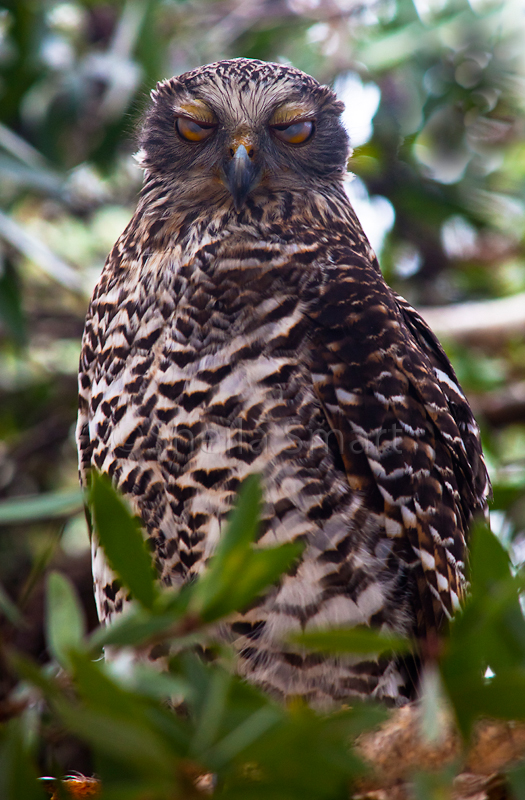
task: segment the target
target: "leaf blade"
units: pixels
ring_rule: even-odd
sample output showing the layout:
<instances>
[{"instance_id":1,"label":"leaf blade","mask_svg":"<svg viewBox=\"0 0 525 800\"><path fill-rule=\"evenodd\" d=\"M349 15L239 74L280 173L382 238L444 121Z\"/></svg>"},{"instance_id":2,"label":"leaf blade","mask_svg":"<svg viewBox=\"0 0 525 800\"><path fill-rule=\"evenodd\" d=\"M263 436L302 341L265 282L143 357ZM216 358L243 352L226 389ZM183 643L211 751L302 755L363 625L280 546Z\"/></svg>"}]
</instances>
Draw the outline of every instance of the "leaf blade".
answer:
<instances>
[{"instance_id":1,"label":"leaf blade","mask_svg":"<svg viewBox=\"0 0 525 800\"><path fill-rule=\"evenodd\" d=\"M49 649L60 665L67 668L70 664L70 651L81 648L85 630L85 622L83 610L75 590L70 580L62 573L54 571L48 576L46 599L46 638Z\"/></svg>"},{"instance_id":2,"label":"leaf blade","mask_svg":"<svg viewBox=\"0 0 525 800\"><path fill-rule=\"evenodd\" d=\"M155 584L151 557L146 547L139 522L131 514L106 477L93 472L91 476L91 485L89 493L89 499L96 531L110 565L135 598L147 609L151 609L158 595L158 590Z\"/></svg>"},{"instance_id":3,"label":"leaf blade","mask_svg":"<svg viewBox=\"0 0 525 800\"><path fill-rule=\"evenodd\" d=\"M37 520L52 519L72 516L82 511L84 503L82 493L79 489L69 489L45 494L24 496L0 502L0 525L6 525L29 522Z\"/></svg>"},{"instance_id":4,"label":"leaf blade","mask_svg":"<svg viewBox=\"0 0 525 800\"><path fill-rule=\"evenodd\" d=\"M351 628L346 628L311 631L294 636L289 640L310 650L331 653L357 653L362 654L405 653L411 650L412 646L409 640L395 635L384 635L373 629L358 626Z\"/></svg>"}]
</instances>

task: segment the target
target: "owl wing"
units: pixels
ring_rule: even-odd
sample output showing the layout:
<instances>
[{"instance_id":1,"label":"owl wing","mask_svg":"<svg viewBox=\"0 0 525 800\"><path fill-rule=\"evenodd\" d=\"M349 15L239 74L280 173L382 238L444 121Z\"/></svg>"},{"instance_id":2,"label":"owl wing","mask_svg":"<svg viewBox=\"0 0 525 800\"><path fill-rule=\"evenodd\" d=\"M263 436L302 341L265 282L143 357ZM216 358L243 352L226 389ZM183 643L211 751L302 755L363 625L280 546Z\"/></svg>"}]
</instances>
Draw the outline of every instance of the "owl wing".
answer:
<instances>
[{"instance_id":1,"label":"owl wing","mask_svg":"<svg viewBox=\"0 0 525 800\"><path fill-rule=\"evenodd\" d=\"M465 581L466 535L474 513L487 509L488 480L482 456L478 428L444 351L418 314L388 288L367 256L347 251L323 268L306 293L308 314L312 322L312 379L317 396L336 435L349 485L364 496L371 514L376 514L391 545L391 552L404 561L412 575L415 633L420 636L440 627L444 617L450 617L463 594Z\"/></svg>"},{"instance_id":2,"label":"owl wing","mask_svg":"<svg viewBox=\"0 0 525 800\"><path fill-rule=\"evenodd\" d=\"M488 501L491 495L491 486L482 452L479 429L469 404L461 389L453 368L439 341L427 324L405 299L396 294L394 295L408 329L429 360L459 431L467 457L467 469L460 487L462 491L462 501L464 508L472 514L480 510L488 519Z\"/></svg>"}]
</instances>

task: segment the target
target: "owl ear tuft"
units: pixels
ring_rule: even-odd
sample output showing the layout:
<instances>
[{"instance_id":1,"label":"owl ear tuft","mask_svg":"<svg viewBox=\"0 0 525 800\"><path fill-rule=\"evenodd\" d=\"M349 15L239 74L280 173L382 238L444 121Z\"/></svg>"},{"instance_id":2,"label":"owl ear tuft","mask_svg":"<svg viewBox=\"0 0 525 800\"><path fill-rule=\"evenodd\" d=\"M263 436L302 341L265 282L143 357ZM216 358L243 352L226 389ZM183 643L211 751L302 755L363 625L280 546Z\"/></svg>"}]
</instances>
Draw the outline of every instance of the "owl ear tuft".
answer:
<instances>
[{"instance_id":1,"label":"owl ear tuft","mask_svg":"<svg viewBox=\"0 0 525 800\"><path fill-rule=\"evenodd\" d=\"M156 103L162 96L168 95L182 88L182 82L176 77L171 77L173 78L166 79L157 83L150 93L151 100Z\"/></svg>"}]
</instances>

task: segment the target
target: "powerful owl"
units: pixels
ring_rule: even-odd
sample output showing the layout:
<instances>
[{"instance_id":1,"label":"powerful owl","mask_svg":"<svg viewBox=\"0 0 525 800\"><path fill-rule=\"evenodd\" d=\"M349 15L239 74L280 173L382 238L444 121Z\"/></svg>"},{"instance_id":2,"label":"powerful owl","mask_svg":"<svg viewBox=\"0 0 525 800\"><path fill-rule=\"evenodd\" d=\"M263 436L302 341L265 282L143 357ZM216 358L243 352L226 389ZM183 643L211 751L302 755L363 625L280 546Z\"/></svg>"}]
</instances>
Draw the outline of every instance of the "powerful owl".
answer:
<instances>
[{"instance_id":1,"label":"powerful owl","mask_svg":"<svg viewBox=\"0 0 525 800\"><path fill-rule=\"evenodd\" d=\"M137 210L109 255L89 307L81 354L78 438L82 481L92 466L109 475L139 516L155 553L160 582L177 587L200 573L215 549L240 484L251 472L262 475L265 502L258 547L301 539L305 546L299 562L249 610L231 619L224 634L236 649L239 673L278 697L300 696L320 708L353 696L375 696L399 704L414 690L411 677L397 661L312 656L285 643L291 633L328 626L369 626L425 638L451 616L464 591L465 537L474 513L485 510L488 485L477 426L452 368L437 339L414 310L385 284L377 260L343 189L349 146L340 118L343 107L330 89L293 67L241 58L214 63L157 84L141 131L138 159L146 174ZM94 581L100 618L107 620L124 608L125 594L107 566L93 536Z\"/></svg>"}]
</instances>

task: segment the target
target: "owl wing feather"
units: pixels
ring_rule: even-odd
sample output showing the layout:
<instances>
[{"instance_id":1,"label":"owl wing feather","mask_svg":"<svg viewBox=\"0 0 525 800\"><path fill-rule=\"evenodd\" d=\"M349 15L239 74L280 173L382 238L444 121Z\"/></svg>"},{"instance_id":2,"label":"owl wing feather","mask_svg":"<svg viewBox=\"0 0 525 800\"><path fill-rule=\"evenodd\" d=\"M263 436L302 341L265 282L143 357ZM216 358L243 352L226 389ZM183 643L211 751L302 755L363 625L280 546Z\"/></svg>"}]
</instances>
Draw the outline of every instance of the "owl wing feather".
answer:
<instances>
[{"instance_id":1,"label":"owl wing feather","mask_svg":"<svg viewBox=\"0 0 525 800\"><path fill-rule=\"evenodd\" d=\"M403 560L414 574L417 589L413 598L416 635L421 636L440 628L444 617L450 617L464 593L465 578L466 538L474 509L485 510L488 483L476 424L445 353L424 322L405 301L401 302L371 268L367 257L347 251L344 269L336 264L324 268L321 281L310 284L309 315L314 323L312 373L314 387L333 431L337 432L341 456L350 486L365 495L370 512L376 514L392 546L392 554Z\"/></svg>"},{"instance_id":2,"label":"owl wing feather","mask_svg":"<svg viewBox=\"0 0 525 800\"><path fill-rule=\"evenodd\" d=\"M467 461L462 460L463 479L461 483L463 506L466 510L477 508L486 516L488 515L488 501L491 496L491 488L481 446L479 429L469 404L459 385L455 372L438 339L427 324L405 299L396 294L395 298L408 328L419 346L427 356L437 377L451 413L458 427L467 457Z\"/></svg>"}]
</instances>

